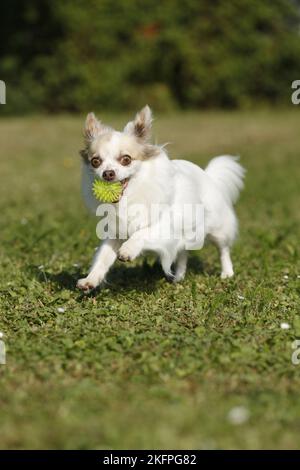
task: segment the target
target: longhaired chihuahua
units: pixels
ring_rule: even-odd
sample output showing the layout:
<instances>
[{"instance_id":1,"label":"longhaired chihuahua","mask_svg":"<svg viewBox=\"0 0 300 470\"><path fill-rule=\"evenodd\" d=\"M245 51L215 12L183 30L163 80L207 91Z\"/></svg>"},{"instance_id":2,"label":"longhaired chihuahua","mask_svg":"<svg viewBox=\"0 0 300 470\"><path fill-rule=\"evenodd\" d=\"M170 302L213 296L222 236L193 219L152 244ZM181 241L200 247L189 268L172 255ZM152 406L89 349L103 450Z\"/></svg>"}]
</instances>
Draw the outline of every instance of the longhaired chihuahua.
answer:
<instances>
[{"instance_id":1,"label":"longhaired chihuahua","mask_svg":"<svg viewBox=\"0 0 300 470\"><path fill-rule=\"evenodd\" d=\"M221 278L228 278L234 275L230 252L230 248L237 235L237 220L233 207L243 186L244 170L235 157L221 156L212 159L204 170L189 161L181 160L170 160L164 147L150 144L152 116L150 108L146 106L119 132L101 123L93 113L88 114L84 128L85 148L81 152L83 163L82 186L84 199L88 208L95 213L99 203L95 198L92 191L92 185L95 178L108 182L119 182L123 185L118 200L111 205L119 212L113 211L109 216L107 223L117 227L115 236L109 236L102 243L97 251L88 275L76 283L79 289L88 292L101 284L116 259L127 262L132 261L145 251L152 251L158 255L164 272L169 279L178 282L184 279L187 262L187 251L201 248L206 237L214 242L220 251L221 267ZM138 205L142 210L129 210ZM186 208L190 209L187 216L184 212ZM121 209L126 201L126 211ZM117 222L111 218L116 216ZM152 211L153 207L159 209Z\"/></svg>"}]
</instances>

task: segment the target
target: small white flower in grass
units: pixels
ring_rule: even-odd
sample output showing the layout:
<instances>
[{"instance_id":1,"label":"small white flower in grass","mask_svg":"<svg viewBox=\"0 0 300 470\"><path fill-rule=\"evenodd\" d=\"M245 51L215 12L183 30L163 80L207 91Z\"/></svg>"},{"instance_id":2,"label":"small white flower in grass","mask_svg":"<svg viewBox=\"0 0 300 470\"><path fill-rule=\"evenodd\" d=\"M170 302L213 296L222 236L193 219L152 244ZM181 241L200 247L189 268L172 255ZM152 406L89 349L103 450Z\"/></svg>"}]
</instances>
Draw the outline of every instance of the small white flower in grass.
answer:
<instances>
[{"instance_id":1,"label":"small white flower in grass","mask_svg":"<svg viewBox=\"0 0 300 470\"><path fill-rule=\"evenodd\" d=\"M288 275L284 275L283 277L285 280L289 279L289 276Z\"/></svg>"},{"instance_id":2,"label":"small white flower in grass","mask_svg":"<svg viewBox=\"0 0 300 470\"><path fill-rule=\"evenodd\" d=\"M232 424L235 425L240 425L248 421L250 414L249 410L246 407L242 406L236 406L230 410L227 416L228 421Z\"/></svg>"},{"instance_id":3,"label":"small white flower in grass","mask_svg":"<svg viewBox=\"0 0 300 470\"><path fill-rule=\"evenodd\" d=\"M3 338L4 335L3 332L0 332L0 338Z\"/></svg>"},{"instance_id":4,"label":"small white flower in grass","mask_svg":"<svg viewBox=\"0 0 300 470\"><path fill-rule=\"evenodd\" d=\"M241 295L239 295L236 297L240 300L245 300L245 297Z\"/></svg>"},{"instance_id":5,"label":"small white flower in grass","mask_svg":"<svg viewBox=\"0 0 300 470\"><path fill-rule=\"evenodd\" d=\"M58 307L57 310L59 313L64 313L65 312L65 308L61 307Z\"/></svg>"},{"instance_id":6,"label":"small white flower in grass","mask_svg":"<svg viewBox=\"0 0 300 470\"><path fill-rule=\"evenodd\" d=\"M290 325L288 323L284 322L283 321L280 325L281 329L284 329L285 330L290 328Z\"/></svg>"},{"instance_id":7,"label":"small white flower in grass","mask_svg":"<svg viewBox=\"0 0 300 470\"><path fill-rule=\"evenodd\" d=\"M300 279L300 275L297 275L297 278Z\"/></svg>"}]
</instances>

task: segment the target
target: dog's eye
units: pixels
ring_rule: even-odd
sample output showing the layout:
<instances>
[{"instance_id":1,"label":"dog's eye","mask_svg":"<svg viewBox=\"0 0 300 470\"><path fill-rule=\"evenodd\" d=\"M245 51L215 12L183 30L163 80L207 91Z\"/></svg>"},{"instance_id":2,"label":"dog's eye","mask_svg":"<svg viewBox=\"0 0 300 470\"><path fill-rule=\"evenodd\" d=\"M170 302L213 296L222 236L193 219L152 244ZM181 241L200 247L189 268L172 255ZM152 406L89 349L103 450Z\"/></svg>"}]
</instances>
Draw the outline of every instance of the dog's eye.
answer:
<instances>
[{"instance_id":1,"label":"dog's eye","mask_svg":"<svg viewBox=\"0 0 300 470\"><path fill-rule=\"evenodd\" d=\"M98 168L101 164L102 162L100 158L98 157L93 157L91 160L91 164L94 168Z\"/></svg>"},{"instance_id":2,"label":"dog's eye","mask_svg":"<svg viewBox=\"0 0 300 470\"><path fill-rule=\"evenodd\" d=\"M131 158L129 155L123 155L120 159L120 161L121 165L126 166L130 164L132 159Z\"/></svg>"}]
</instances>

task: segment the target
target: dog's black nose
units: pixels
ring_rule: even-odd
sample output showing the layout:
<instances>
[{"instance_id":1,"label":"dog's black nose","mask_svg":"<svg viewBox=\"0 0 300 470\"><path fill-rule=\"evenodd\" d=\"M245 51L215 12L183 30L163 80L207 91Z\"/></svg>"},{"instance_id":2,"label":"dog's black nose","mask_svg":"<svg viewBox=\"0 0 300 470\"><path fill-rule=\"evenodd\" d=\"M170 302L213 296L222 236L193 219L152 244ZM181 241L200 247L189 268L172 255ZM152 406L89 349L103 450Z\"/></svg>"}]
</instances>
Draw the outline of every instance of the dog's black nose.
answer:
<instances>
[{"instance_id":1,"label":"dog's black nose","mask_svg":"<svg viewBox=\"0 0 300 470\"><path fill-rule=\"evenodd\" d=\"M107 170L105 171L104 171L102 175L105 180L108 181L112 181L115 177L115 171L111 170Z\"/></svg>"}]
</instances>

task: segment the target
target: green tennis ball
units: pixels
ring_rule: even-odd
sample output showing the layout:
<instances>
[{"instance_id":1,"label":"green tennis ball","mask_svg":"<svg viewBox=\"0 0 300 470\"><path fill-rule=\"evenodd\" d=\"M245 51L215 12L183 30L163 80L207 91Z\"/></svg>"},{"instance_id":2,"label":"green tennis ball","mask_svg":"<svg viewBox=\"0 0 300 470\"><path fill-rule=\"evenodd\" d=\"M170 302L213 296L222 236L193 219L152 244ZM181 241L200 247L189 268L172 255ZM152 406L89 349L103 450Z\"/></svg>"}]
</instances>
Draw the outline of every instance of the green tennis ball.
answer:
<instances>
[{"instance_id":1,"label":"green tennis ball","mask_svg":"<svg viewBox=\"0 0 300 470\"><path fill-rule=\"evenodd\" d=\"M121 182L111 182L103 181L99 179L95 179L92 188L94 196L99 200L105 203L114 203L118 202L122 193L123 188Z\"/></svg>"}]
</instances>

